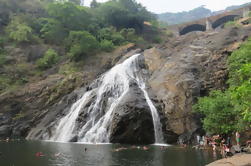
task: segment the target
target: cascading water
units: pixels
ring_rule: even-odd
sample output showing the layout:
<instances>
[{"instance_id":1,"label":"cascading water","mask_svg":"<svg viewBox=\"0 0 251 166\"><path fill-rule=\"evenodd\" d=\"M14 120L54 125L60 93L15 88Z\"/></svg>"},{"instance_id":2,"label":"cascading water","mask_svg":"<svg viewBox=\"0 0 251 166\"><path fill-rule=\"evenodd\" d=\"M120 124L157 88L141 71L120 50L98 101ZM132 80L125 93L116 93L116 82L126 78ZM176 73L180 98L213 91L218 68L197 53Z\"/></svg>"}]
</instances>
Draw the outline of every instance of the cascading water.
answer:
<instances>
[{"instance_id":1,"label":"cascading water","mask_svg":"<svg viewBox=\"0 0 251 166\"><path fill-rule=\"evenodd\" d=\"M49 140L56 141L61 141L66 142L71 140L73 136L77 136L79 142L92 143L109 143L111 125L112 121L116 108L125 95L129 90L131 80L135 81L140 89L142 90L147 103L149 106L153 120L154 126L155 139L155 143L163 143L163 138L162 127L160 121L159 115L148 94L146 90L146 86L142 75L140 66L139 61L140 54L132 56L126 60L122 63L115 66L96 81L99 83L97 87L91 90L86 92L81 98L72 105L67 115L60 119L56 126L55 125L55 130ZM76 130L77 126L76 123L82 109L87 109L88 116L86 122L80 129ZM96 98L90 103L89 102L93 95L96 94ZM88 102L90 105L86 106Z\"/></svg>"}]
</instances>

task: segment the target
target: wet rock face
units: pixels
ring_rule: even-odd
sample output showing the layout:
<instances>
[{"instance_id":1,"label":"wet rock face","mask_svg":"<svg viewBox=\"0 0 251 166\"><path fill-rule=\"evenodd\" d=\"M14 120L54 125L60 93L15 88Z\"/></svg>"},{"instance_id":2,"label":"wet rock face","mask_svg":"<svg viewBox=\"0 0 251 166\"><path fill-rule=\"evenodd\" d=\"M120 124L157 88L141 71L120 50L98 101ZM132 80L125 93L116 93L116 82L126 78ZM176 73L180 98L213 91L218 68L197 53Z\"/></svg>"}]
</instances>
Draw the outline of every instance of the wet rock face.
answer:
<instances>
[{"instance_id":1,"label":"wet rock face","mask_svg":"<svg viewBox=\"0 0 251 166\"><path fill-rule=\"evenodd\" d=\"M196 101L197 97L204 96L214 89L223 89L226 87L227 71L226 58L233 50L237 49L240 43L248 37L245 36L250 36L250 27L241 29L237 28L232 28L224 29L218 32L198 33L190 33L190 34L175 38L173 40L158 47L147 50L144 52L145 60L151 75L149 81L149 85L154 95L156 95L156 100L163 105L161 110L164 117L165 128L163 129L164 133L172 132L180 136L188 135L185 142L189 142L193 135L198 132L201 127L200 117L192 112L192 106ZM172 137L166 136L166 141Z\"/></svg>"},{"instance_id":2,"label":"wet rock face","mask_svg":"<svg viewBox=\"0 0 251 166\"><path fill-rule=\"evenodd\" d=\"M154 129L152 117L150 109L144 97L143 92L137 87L137 83L132 85L133 86L126 95L121 103L116 109L113 119L111 129L111 136L110 141L113 143L136 144L151 144L155 142L154 133Z\"/></svg>"},{"instance_id":3,"label":"wet rock face","mask_svg":"<svg viewBox=\"0 0 251 166\"><path fill-rule=\"evenodd\" d=\"M157 49L153 49L145 52L146 61L149 65L149 69L153 69L149 84L152 89L153 93L157 96L157 99L162 102L163 106L162 110L163 112L165 126L164 133L173 133L173 134L166 136L166 140L171 141L177 140L177 135L180 135L187 131L193 132L197 128L195 119L192 118L191 112L193 100L193 96L199 96L200 92L199 90L200 86L198 79L198 73L199 67L194 63L192 58L188 59L190 55L177 55L177 57L171 57L163 53ZM173 137L173 139L169 139Z\"/></svg>"},{"instance_id":4,"label":"wet rock face","mask_svg":"<svg viewBox=\"0 0 251 166\"><path fill-rule=\"evenodd\" d=\"M98 57L90 57L86 60L82 71L65 76L64 74L51 74L50 72L46 72L43 79L36 82L32 82L12 92L4 93L0 94L0 127L7 125L9 126L11 132L8 130L1 130L6 132L2 137L0 134L0 138L13 137L26 137L30 131L34 129L34 136L38 139L43 138L42 132L47 131L50 135L51 131L50 123L55 121L66 113L62 110L76 101L76 94L74 90L80 90L81 87L85 87L91 83L97 76L111 68L120 58L134 47L134 45L130 44L117 49L111 53L104 53L108 56L100 55L95 55ZM11 58L12 56L15 63L20 56L28 60L26 61L32 62L39 58L48 47L36 46L32 46L22 49L11 51ZM19 118L15 118L21 115L23 115Z\"/></svg>"},{"instance_id":5,"label":"wet rock face","mask_svg":"<svg viewBox=\"0 0 251 166\"><path fill-rule=\"evenodd\" d=\"M37 123L33 128L32 126L28 134L24 135L25 138L27 136L27 139L38 140L42 140L47 139L53 134L54 128L53 128L56 122L57 123L59 119L66 115L69 112L67 112L70 108L72 104L78 100L85 91L84 87L80 89L75 91L65 96L57 103L56 103L48 109L43 111L41 114L41 117L36 117L37 119ZM71 142L75 142L77 141L77 137L73 137L70 141Z\"/></svg>"},{"instance_id":6,"label":"wet rock face","mask_svg":"<svg viewBox=\"0 0 251 166\"><path fill-rule=\"evenodd\" d=\"M6 125L2 125L4 126L0 126L0 138L3 137L1 138L6 138L11 134L11 130L10 126Z\"/></svg>"}]
</instances>

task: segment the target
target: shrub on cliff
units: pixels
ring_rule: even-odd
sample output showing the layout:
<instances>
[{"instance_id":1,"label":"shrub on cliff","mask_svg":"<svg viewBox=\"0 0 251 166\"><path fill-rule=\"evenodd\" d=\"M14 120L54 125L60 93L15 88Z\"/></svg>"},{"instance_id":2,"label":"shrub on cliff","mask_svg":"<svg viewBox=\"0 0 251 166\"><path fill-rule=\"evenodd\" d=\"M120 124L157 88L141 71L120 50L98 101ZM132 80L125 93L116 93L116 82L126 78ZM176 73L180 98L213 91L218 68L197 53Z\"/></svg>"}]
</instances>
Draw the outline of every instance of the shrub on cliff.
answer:
<instances>
[{"instance_id":1,"label":"shrub on cliff","mask_svg":"<svg viewBox=\"0 0 251 166\"><path fill-rule=\"evenodd\" d=\"M225 92L215 91L211 92L209 96L205 97L199 98L198 103L193 107L195 111L202 113L205 117L203 119L203 126L206 131L219 134L232 132L238 130L244 130L251 127L251 65L251 40L249 40L241 46L238 50L234 51L228 59L229 81L228 79L229 87Z\"/></svg>"},{"instance_id":2,"label":"shrub on cliff","mask_svg":"<svg viewBox=\"0 0 251 166\"><path fill-rule=\"evenodd\" d=\"M52 49L48 49L42 58L38 59L36 65L37 63L37 66L41 69L46 69L51 67L58 62L59 58L59 57L56 51Z\"/></svg>"},{"instance_id":3,"label":"shrub on cliff","mask_svg":"<svg viewBox=\"0 0 251 166\"><path fill-rule=\"evenodd\" d=\"M115 28L111 27L107 28L103 28L98 31L98 35L97 36L98 40L101 42L105 40L107 41L111 41L113 44L118 46L122 44L126 41L124 37L118 32L117 32Z\"/></svg>"},{"instance_id":4,"label":"shrub on cliff","mask_svg":"<svg viewBox=\"0 0 251 166\"><path fill-rule=\"evenodd\" d=\"M30 27L25 23L21 22L18 18L19 17L14 17L10 23L6 28L6 32L7 32L10 39L15 41L18 42L27 42L31 40L32 35L32 31L31 27Z\"/></svg>"},{"instance_id":5,"label":"shrub on cliff","mask_svg":"<svg viewBox=\"0 0 251 166\"><path fill-rule=\"evenodd\" d=\"M41 38L45 40L46 43L55 44L62 44L62 42L67 36L67 32L64 28L63 26L58 20L50 18L40 18L38 21L41 27L39 31Z\"/></svg>"},{"instance_id":6,"label":"shrub on cliff","mask_svg":"<svg viewBox=\"0 0 251 166\"><path fill-rule=\"evenodd\" d=\"M231 96L232 102L234 105L236 110L242 115L244 120L248 122L251 128L251 39L248 40L248 41L241 46L238 50L234 51L230 57L228 58L229 74L229 78L228 82L230 86Z\"/></svg>"},{"instance_id":7,"label":"shrub on cliff","mask_svg":"<svg viewBox=\"0 0 251 166\"><path fill-rule=\"evenodd\" d=\"M86 31L71 31L67 40L67 45L69 52L68 51L68 56L73 60L78 60L92 54L96 53L99 48L99 44L95 37L88 32Z\"/></svg>"},{"instance_id":8,"label":"shrub on cliff","mask_svg":"<svg viewBox=\"0 0 251 166\"><path fill-rule=\"evenodd\" d=\"M114 49L114 45L112 41L107 40L103 40L100 42L100 46L101 50L108 52L110 52Z\"/></svg>"},{"instance_id":9,"label":"shrub on cliff","mask_svg":"<svg viewBox=\"0 0 251 166\"><path fill-rule=\"evenodd\" d=\"M231 103L231 97L229 93L230 92L212 91L208 97L199 98L198 103L192 108L196 111L201 113L206 116L203 119L203 126L206 131L212 133L218 133L222 134L224 133L226 134L236 130L237 129L238 119L238 113L234 111L234 107Z\"/></svg>"}]
</instances>

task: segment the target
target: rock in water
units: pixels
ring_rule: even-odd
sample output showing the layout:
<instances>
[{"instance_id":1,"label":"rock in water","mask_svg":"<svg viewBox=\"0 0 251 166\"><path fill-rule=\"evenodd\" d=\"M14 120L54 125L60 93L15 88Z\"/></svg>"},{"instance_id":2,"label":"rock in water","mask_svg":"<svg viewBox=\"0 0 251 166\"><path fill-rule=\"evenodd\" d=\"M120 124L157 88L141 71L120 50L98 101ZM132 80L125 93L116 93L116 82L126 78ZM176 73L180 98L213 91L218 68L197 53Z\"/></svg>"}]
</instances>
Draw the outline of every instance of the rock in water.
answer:
<instances>
[{"instance_id":1,"label":"rock in water","mask_svg":"<svg viewBox=\"0 0 251 166\"><path fill-rule=\"evenodd\" d=\"M136 144L151 144L155 142L154 133L153 119L152 118L151 111L144 97L143 93L139 88L137 84L132 84L130 88L130 90L116 109L112 123L111 132L111 137L110 139L112 143Z\"/></svg>"},{"instance_id":2,"label":"rock in water","mask_svg":"<svg viewBox=\"0 0 251 166\"><path fill-rule=\"evenodd\" d=\"M2 125L4 126L0 126L0 137L5 138L9 136L11 132L10 126L6 125Z\"/></svg>"}]
</instances>

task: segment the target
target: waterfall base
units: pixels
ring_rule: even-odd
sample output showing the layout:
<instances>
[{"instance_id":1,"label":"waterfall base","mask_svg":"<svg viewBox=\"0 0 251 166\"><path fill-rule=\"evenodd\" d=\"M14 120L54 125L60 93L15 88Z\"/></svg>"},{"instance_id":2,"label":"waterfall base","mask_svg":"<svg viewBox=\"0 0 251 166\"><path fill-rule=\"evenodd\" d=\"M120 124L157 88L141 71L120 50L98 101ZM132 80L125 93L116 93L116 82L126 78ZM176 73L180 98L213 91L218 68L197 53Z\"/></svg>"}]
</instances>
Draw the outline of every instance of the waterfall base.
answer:
<instances>
[{"instance_id":1,"label":"waterfall base","mask_svg":"<svg viewBox=\"0 0 251 166\"><path fill-rule=\"evenodd\" d=\"M143 92L136 86L138 85L131 85L130 90L124 98L124 99L117 108L115 114L113 118L112 126L112 130L110 140L113 143L136 144L152 144L155 142L154 133L154 129L152 117L150 109L144 98Z\"/></svg>"}]
</instances>

